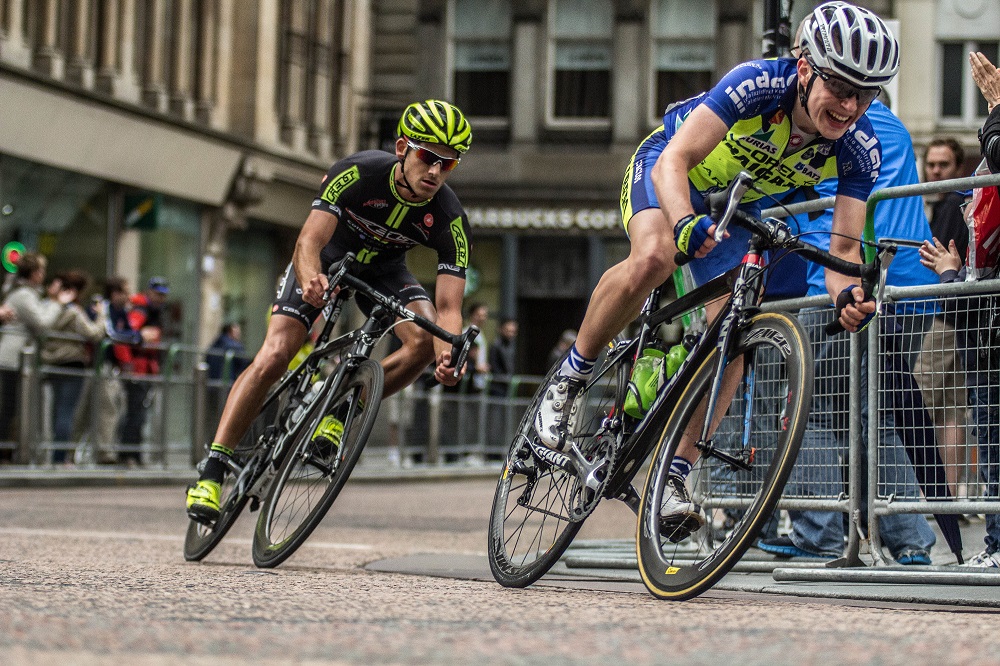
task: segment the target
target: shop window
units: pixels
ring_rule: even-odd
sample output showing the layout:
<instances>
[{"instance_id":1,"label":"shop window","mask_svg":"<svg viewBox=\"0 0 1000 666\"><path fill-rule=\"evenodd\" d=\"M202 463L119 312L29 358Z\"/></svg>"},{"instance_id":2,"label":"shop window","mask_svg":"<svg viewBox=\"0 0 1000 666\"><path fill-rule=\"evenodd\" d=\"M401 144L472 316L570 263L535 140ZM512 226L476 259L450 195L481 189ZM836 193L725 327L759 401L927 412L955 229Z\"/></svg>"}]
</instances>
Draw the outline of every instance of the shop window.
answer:
<instances>
[{"instance_id":1,"label":"shop window","mask_svg":"<svg viewBox=\"0 0 1000 666\"><path fill-rule=\"evenodd\" d=\"M503 0L453 0L450 4L450 22L452 33L452 99L467 116L485 119L507 119L510 111L511 63L511 2Z\"/></svg>"},{"instance_id":2,"label":"shop window","mask_svg":"<svg viewBox=\"0 0 1000 666\"><path fill-rule=\"evenodd\" d=\"M652 124L659 124L666 107L675 102L683 100L708 90L714 82L716 25L715 16L715 2L693 3L680 0L658 0L654 3L650 23L652 35L652 81L653 87L651 117Z\"/></svg>"},{"instance_id":3,"label":"shop window","mask_svg":"<svg viewBox=\"0 0 1000 666\"><path fill-rule=\"evenodd\" d=\"M940 90L939 113L942 120L970 127L980 125L987 113L987 102L972 79L970 66L968 62L968 53L975 51L982 52L995 65L998 60L998 41L950 41L940 43Z\"/></svg>"},{"instance_id":4,"label":"shop window","mask_svg":"<svg viewBox=\"0 0 1000 666\"><path fill-rule=\"evenodd\" d=\"M553 0L550 4L550 109L552 120L600 120L604 125L610 120L613 8L611 0Z\"/></svg>"}]
</instances>

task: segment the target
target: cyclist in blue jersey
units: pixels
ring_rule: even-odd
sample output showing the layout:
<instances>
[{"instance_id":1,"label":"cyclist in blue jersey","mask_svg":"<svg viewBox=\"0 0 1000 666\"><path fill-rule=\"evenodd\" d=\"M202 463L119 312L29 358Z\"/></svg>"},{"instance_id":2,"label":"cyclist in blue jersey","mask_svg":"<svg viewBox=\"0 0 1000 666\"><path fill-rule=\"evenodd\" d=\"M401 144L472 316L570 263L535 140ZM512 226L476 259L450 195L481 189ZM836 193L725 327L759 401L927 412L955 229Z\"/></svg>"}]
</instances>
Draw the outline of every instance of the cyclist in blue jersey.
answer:
<instances>
[{"instance_id":1,"label":"cyclist in blue jersey","mask_svg":"<svg viewBox=\"0 0 1000 666\"><path fill-rule=\"evenodd\" d=\"M802 32L799 59L756 60L736 66L712 90L667 108L663 124L639 146L625 174L621 200L623 219L631 244L629 257L606 272L594 291L577 339L545 393L534 419L539 440L548 447L563 450L574 399L589 378L601 349L638 315L647 294L673 274L677 251L693 256L692 271L700 283L736 265L745 250L745 232L733 228L718 245L714 239L715 226L703 203L703 195L724 187L743 169L753 174L761 192L749 191L741 204L754 211L763 195L776 194L836 176L839 180L833 222L832 254L851 261L859 261L859 242L865 220L865 201L877 177L881 161L880 144L864 112L899 69L898 43L881 19L871 11L842 2L827 2L813 10L809 29ZM694 432L684 434L669 477L673 492L667 494L661 514L697 527L702 521L683 484L697 455ZM837 310L840 321L847 330L856 331L874 312L874 304L850 278L828 271L825 279L828 292L835 298L845 291L853 300ZM709 308L709 316L715 316L719 307Z\"/></svg>"}]
</instances>

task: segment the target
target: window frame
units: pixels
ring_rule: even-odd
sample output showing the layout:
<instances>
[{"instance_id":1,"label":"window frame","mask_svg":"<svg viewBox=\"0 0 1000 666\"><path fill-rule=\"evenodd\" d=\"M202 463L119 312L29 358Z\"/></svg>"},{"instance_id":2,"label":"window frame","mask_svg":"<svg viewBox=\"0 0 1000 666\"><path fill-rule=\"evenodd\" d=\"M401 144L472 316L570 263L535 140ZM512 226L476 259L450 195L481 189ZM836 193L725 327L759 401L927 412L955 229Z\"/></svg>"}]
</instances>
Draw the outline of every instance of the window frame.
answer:
<instances>
[{"instance_id":1,"label":"window frame","mask_svg":"<svg viewBox=\"0 0 1000 666\"><path fill-rule=\"evenodd\" d=\"M962 112L960 116L945 116L942 112L944 69L944 45L960 44L964 53L981 50L980 43L995 43L1000 54L1000 40L968 38L964 40L945 38L938 38L935 43L936 53L935 61L936 73L935 117L937 126L943 130L958 131L969 131L981 127L987 116L978 114L977 109L981 92L973 80L970 66L966 57L962 61L962 73L960 79L962 87L961 100Z\"/></svg>"},{"instance_id":2,"label":"window frame","mask_svg":"<svg viewBox=\"0 0 1000 666\"><path fill-rule=\"evenodd\" d=\"M607 70L609 75L608 94L608 116L600 118L586 117L559 117L555 115L556 97L556 63L557 41L584 42L586 38L570 37L556 37L556 6L559 0L547 0L546 36L545 123L547 128L565 130L611 130L614 111L614 38L615 27L614 16L614 3L611 1L612 15L612 22L606 42L609 50L610 62Z\"/></svg>"},{"instance_id":3,"label":"window frame","mask_svg":"<svg viewBox=\"0 0 1000 666\"><path fill-rule=\"evenodd\" d=\"M709 79L714 83L718 64L714 48L718 40L718 6L716 0L710 0L706 4L713 14L712 36L698 36L687 38L679 38L675 36L657 34L657 30L660 8L660 0L651 0L647 34L649 41L649 50L647 74L648 85L647 90L648 97L647 120L651 129L657 127L662 123L664 108L657 109L658 99L658 76L660 71L658 67L659 46L664 43L697 44L707 44L713 47L712 60ZM685 71L683 70L663 70L667 71ZM690 71L704 71L702 70L686 70ZM675 102L682 100L671 100Z\"/></svg>"},{"instance_id":4,"label":"window frame","mask_svg":"<svg viewBox=\"0 0 1000 666\"><path fill-rule=\"evenodd\" d=\"M446 68L444 89L446 98L462 106L455 98L456 91L455 78L458 71L455 60L458 43L501 43L499 39L463 37L457 35L455 26L456 8L456 0L447 0L446 11L446 31L445 48ZM482 116L465 113L470 121L477 129L507 131L510 127L513 113L514 87L514 31L512 6L512 16L506 43L509 50L508 85L508 107L506 116Z\"/></svg>"}]
</instances>

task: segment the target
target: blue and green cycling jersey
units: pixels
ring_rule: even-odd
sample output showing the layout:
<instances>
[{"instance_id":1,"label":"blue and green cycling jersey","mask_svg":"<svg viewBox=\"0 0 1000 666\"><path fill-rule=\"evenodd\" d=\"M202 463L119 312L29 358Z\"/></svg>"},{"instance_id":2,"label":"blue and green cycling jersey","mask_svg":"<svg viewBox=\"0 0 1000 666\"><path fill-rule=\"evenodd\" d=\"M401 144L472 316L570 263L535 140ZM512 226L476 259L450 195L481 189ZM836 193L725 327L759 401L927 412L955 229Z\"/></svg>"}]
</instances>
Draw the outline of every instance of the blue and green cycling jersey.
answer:
<instances>
[{"instance_id":1,"label":"blue and green cycling jersey","mask_svg":"<svg viewBox=\"0 0 1000 666\"><path fill-rule=\"evenodd\" d=\"M791 117L797 97L797 72L795 59L752 60L735 67L710 91L673 105L666 110L663 124L639 146L626 172L622 187L621 208L626 231L632 215L649 208L661 208L650 175L659 156L693 110L702 103L713 111L729 128L723 141L701 162L689 171L692 205L697 213L705 213L704 196L727 186L741 170L751 173L760 192L748 191L743 198L741 207L754 214L771 203L764 196L780 194L837 177L837 194L865 201L871 192L881 166L881 146L869 120L864 114L839 139L830 140L820 136L805 142L801 133L794 133ZM746 248L747 232L730 226L730 236L704 258L692 262L691 268L697 282L701 283L736 265Z\"/></svg>"},{"instance_id":2,"label":"blue and green cycling jersey","mask_svg":"<svg viewBox=\"0 0 1000 666\"><path fill-rule=\"evenodd\" d=\"M704 103L730 127L725 139L699 164L689 172L689 178L697 190L703 193L726 187L742 169L754 175L756 186L766 194L778 194L806 185L813 185L830 177L838 177L837 193L861 200L867 199L878 176L881 160L881 146L868 118L864 115L839 139L829 140L819 136L808 144L788 147L793 140L791 116L797 94L796 60L792 59L750 61L735 67L710 91L668 108L664 116L664 132L669 140L696 106ZM751 191L745 195L744 202L754 201L763 195Z\"/></svg>"}]
</instances>

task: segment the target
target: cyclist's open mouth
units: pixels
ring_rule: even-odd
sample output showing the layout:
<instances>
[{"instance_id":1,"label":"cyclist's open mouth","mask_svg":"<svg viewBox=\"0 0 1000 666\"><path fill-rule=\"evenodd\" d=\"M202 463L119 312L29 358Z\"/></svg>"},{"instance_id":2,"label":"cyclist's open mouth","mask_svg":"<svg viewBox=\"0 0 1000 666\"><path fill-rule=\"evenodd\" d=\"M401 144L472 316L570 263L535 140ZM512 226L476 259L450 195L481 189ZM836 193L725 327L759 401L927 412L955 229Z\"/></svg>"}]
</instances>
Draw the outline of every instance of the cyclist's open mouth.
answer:
<instances>
[{"instance_id":1,"label":"cyclist's open mouth","mask_svg":"<svg viewBox=\"0 0 1000 666\"><path fill-rule=\"evenodd\" d=\"M838 114L828 110L826 113L832 124L836 126L847 126L851 119L851 115L844 115Z\"/></svg>"}]
</instances>

